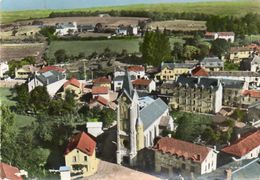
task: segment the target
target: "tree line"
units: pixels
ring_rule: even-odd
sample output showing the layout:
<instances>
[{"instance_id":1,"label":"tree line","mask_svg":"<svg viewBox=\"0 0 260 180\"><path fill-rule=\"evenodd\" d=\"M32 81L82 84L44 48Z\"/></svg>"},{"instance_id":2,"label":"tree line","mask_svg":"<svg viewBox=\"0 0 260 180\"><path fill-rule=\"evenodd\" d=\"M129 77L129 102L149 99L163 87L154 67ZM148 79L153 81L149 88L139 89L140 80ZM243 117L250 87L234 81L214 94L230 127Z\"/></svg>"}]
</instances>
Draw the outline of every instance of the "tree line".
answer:
<instances>
[{"instance_id":1,"label":"tree line","mask_svg":"<svg viewBox=\"0 0 260 180\"><path fill-rule=\"evenodd\" d=\"M120 10L122 11L112 10L110 11L82 11L76 12L78 11L62 12L54 12L50 13L49 18L60 17L67 17L90 16L96 16L102 13L106 13L111 16L132 17L146 17L152 20L157 21L170 20L181 19L192 20L207 21L207 25L208 31L234 31L237 35L256 34L260 33L260 15L255 13L249 13L245 15L240 17L230 16L223 16L200 13L182 12L183 13L170 12L160 12L142 11ZM142 22L139 23L142 24Z\"/></svg>"}]
</instances>

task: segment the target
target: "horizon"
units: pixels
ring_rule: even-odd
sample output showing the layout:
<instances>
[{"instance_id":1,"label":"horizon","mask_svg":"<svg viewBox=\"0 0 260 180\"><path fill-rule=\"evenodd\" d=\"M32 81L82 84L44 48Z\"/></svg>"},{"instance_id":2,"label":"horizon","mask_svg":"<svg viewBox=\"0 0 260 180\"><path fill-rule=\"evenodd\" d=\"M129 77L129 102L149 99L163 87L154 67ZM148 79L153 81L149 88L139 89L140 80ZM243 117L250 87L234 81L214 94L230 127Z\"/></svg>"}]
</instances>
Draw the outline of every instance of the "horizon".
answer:
<instances>
[{"instance_id":1,"label":"horizon","mask_svg":"<svg viewBox=\"0 0 260 180\"><path fill-rule=\"evenodd\" d=\"M94 1L88 0L77 0L77 2L76 3L70 0L0 0L0 3L1 11L8 12L16 11L43 10L61 10L70 9L91 8L103 7L118 6L134 5L143 4L149 4L170 3L186 3L207 2L217 2L226 1L224 0L146 0L144 3L143 0L114 0L110 1L106 0L98 0ZM237 1L235 0L226 0L229 1Z\"/></svg>"}]
</instances>

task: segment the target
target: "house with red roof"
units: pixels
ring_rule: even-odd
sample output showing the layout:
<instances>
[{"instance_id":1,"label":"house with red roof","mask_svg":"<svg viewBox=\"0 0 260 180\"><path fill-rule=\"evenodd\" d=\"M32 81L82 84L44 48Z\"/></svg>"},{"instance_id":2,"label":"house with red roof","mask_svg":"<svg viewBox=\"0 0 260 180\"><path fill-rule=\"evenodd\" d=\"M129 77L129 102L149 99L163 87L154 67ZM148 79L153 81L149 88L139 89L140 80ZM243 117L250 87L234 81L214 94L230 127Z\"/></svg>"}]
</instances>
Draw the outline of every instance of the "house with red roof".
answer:
<instances>
[{"instance_id":1,"label":"house with red roof","mask_svg":"<svg viewBox=\"0 0 260 180\"><path fill-rule=\"evenodd\" d=\"M93 86L94 86L109 87L107 88L111 89L111 81L112 83L111 79L108 78L104 76L103 77L99 77L93 80Z\"/></svg>"},{"instance_id":2,"label":"house with red roof","mask_svg":"<svg viewBox=\"0 0 260 180\"><path fill-rule=\"evenodd\" d=\"M205 146L199 145L169 137L163 137L158 140L155 144L151 150L154 152L155 156L154 160L155 172L165 173L169 175L174 174L180 172L185 172L197 174L202 174L209 173L216 170L217 164L217 151L211 148Z\"/></svg>"},{"instance_id":3,"label":"house with red roof","mask_svg":"<svg viewBox=\"0 0 260 180\"><path fill-rule=\"evenodd\" d=\"M1 162L0 165L0 179L7 180L21 180L23 179L22 176L25 175L27 176L27 172L22 170L21 172L17 167L16 167L9 165L5 163Z\"/></svg>"},{"instance_id":4,"label":"house with red roof","mask_svg":"<svg viewBox=\"0 0 260 180\"><path fill-rule=\"evenodd\" d=\"M210 40L221 39L225 39L225 40L230 42L233 43L235 39L235 33L233 32L206 32L204 36L205 36L206 39Z\"/></svg>"},{"instance_id":5,"label":"house with red roof","mask_svg":"<svg viewBox=\"0 0 260 180\"><path fill-rule=\"evenodd\" d=\"M246 107L250 105L255 102L259 101L260 99L260 90L255 90L251 89L253 90L244 90L242 93L242 104L245 108Z\"/></svg>"},{"instance_id":6,"label":"house with red roof","mask_svg":"<svg viewBox=\"0 0 260 180\"><path fill-rule=\"evenodd\" d=\"M52 70L55 71L62 73L65 73L66 71L66 69L58 67L59 66L44 66L46 67L42 67L42 70L41 68L39 72L42 73Z\"/></svg>"},{"instance_id":7,"label":"house with red roof","mask_svg":"<svg viewBox=\"0 0 260 180\"><path fill-rule=\"evenodd\" d=\"M71 79L65 82L63 86L64 92L63 94L65 95L65 92L68 90L73 91L76 97L74 98L78 99L80 98L83 92L84 85L78 80L76 78L72 77Z\"/></svg>"},{"instance_id":8,"label":"house with red roof","mask_svg":"<svg viewBox=\"0 0 260 180\"><path fill-rule=\"evenodd\" d=\"M257 131L249 133L242 137L238 136L238 139L230 145L227 146L222 149L221 148L221 152L225 153L232 157L236 160L248 159L257 158L260 154L260 132L258 129Z\"/></svg>"},{"instance_id":9,"label":"house with red roof","mask_svg":"<svg viewBox=\"0 0 260 180\"><path fill-rule=\"evenodd\" d=\"M84 177L89 176L93 174L97 171L98 161L96 157L96 153L95 149L96 147L96 143L94 139L91 136L84 132L81 132L74 135L70 138L69 142L65 151L65 162L66 166L70 167L72 173L82 173Z\"/></svg>"},{"instance_id":10,"label":"house with red roof","mask_svg":"<svg viewBox=\"0 0 260 180\"><path fill-rule=\"evenodd\" d=\"M199 66L195 67L195 68L191 70L191 75L194 76L208 76L208 72L202 67L200 66Z\"/></svg>"},{"instance_id":11,"label":"house with red roof","mask_svg":"<svg viewBox=\"0 0 260 180\"><path fill-rule=\"evenodd\" d=\"M145 75L145 68L143 66L139 66L135 65L137 66L129 66L128 65L127 70L130 76L135 76L137 78L143 78Z\"/></svg>"},{"instance_id":12,"label":"house with red roof","mask_svg":"<svg viewBox=\"0 0 260 180\"><path fill-rule=\"evenodd\" d=\"M155 81L146 79L137 79L132 82L134 88L136 88L138 90L147 90L149 92L155 91L156 89L156 85Z\"/></svg>"}]
</instances>

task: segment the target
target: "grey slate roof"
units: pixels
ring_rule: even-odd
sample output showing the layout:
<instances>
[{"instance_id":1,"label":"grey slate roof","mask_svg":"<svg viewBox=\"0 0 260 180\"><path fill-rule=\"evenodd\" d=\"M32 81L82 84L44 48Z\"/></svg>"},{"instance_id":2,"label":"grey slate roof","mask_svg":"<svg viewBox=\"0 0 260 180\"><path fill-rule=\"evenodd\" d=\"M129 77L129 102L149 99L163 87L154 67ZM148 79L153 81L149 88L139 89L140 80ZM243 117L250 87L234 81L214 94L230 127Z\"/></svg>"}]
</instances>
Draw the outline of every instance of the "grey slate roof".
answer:
<instances>
[{"instance_id":1,"label":"grey slate roof","mask_svg":"<svg viewBox=\"0 0 260 180\"><path fill-rule=\"evenodd\" d=\"M196 63L162 63L161 65L161 69L165 68L166 67L170 68L168 69L181 68L190 68L190 69L196 65Z\"/></svg>"},{"instance_id":2,"label":"grey slate roof","mask_svg":"<svg viewBox=\"0 0 260 180\"><path fill-rule=\"evenodd\" d=\"M208 68L213 67L224 67L224 62L220 59L217 57L205 57L201 62L200 64L201 66L210 67Z\"/></svg>"},{"instance_id":3,"label":"grey slate roof","mask_svg":"<svg viewBox=\"0 0 260 180\"><path fill-rule=\"evenodd\" d=\"M61 73L56 71L50 70L52 71L46 71L48 72L41 73L35 77L39 80L39 81L43 83L43 85L46 85L51 84L65 78L65 77L66 76Z\"/></svg>"},{"instance_id":4,"label":"grey slate roof","mask_svg":"<svg viewBox=\"0 0 260 180\"><path fill-rule=\"evenodd\" d=\"M241 77L260 77L260 74L255 72L245 71L210 71L209 74L209 76L226 76Z\"/></svg>"},{"instance_id":5,"label":"grey slate roof","mask_svg":"<svg viewBox=\"0 0 260 180\"><path fill-rule=\"evenodd\" d=\"M245 82L240 80L223 79L222 78L221 82L224 88L229 88L238 89L242 89Z\"/></svg>"},{"instance_id":6,"label":"grey slate roof","mask_svg":"<svg viewBox=\"0 0 260 180\"><path fill-rule=\"evenodd\" d=\"M217 88L218 86L218 80L213 78L205 78L191 77L179 76L176 82L174 83L176 84L184 86L188 85L188 86L193 88L194 86L195 88L197 84L197 87L209 88L214 87L212 88Z\"/></svg>"},{"instance_id":7,"label":"grey slate roof","mask_svg":"<svg viewBox=\"0 0 260 180\"><path fill-rule=\"evenodd\" d=\"M144 108L140 111L140 116L142 121L144 125L144 130L145 130L158 118L168 109L168 108L167 104L161 99L159 98Z\"/></svg>"}]
</instances>

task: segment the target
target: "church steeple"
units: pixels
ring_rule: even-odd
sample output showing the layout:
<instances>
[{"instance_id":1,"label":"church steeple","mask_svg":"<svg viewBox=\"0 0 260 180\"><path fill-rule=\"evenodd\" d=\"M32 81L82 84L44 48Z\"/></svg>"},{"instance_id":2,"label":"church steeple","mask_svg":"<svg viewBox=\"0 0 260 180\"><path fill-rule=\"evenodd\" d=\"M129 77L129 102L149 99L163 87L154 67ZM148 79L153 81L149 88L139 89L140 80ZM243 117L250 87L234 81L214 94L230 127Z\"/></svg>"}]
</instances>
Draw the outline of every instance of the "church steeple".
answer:
<instances>
[{"instance_id":1,"label":"church steeple","mask_svg":"<svg viewBox=\"0 0 260 180\"><path fill-rule=\"evenodd\" d=\"M133 94L133 87L130 76L127 70L126 69L124 78L123 83L123 88L122 89L126 91L131 98L132 98Z\"/></svg>"},{"instance_id":2,"label":"church steeple","mask_svg":"<svg viewBox=\"0 0 260 180\"><path fill-rule=\"evenodd\" d=\"M143 123L140 116L140 110L138 106L138 116L136 124L136 128L137 134L136 133L137 147L137 151L138 151L144 148L144 134Z\"/></svg>"}]
</instances>

